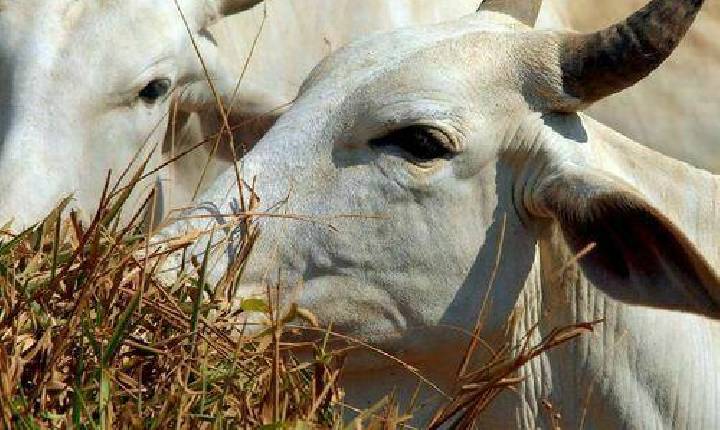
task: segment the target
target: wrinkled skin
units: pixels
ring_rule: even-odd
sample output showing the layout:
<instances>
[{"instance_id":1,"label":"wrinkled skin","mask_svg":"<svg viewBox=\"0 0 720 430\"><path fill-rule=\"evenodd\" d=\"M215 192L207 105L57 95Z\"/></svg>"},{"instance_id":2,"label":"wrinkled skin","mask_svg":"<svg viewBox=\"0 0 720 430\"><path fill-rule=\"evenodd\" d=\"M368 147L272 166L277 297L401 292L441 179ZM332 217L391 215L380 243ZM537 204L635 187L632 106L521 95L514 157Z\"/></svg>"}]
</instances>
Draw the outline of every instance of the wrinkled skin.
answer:
<instances>
[{"instance_id":1,"label":"wrinkled skin","mask_svg":"<svg viewBox=\"0 0 720 430\"><path fill-rule=\"evenodd\" d=\"M239 294L249 297L264 283L281 282L285 302L295 301L314 312L322 324L396 354L446 391L451 391L458 365L484 298L487 317L482 335L496 345L508 342L516 346L532 326L534 344L556 326L605 319L592 336L539 358L521 370L525 378L516 391L504 394L483 419L488 428L536 428L548 425L541 401L547 398L562 415L563 428L717 427L720 421L714 401L720 388L720 332L715 321L720 312L720 284L716 272L720 259L713 237L719 214L715 204L720 194L719 178L644 148L581 114L554 112L552 106L564 97L558 64L559 34L534 31L502 13L483 12L446 25L408 29L364 39L333 54L313 71L292 107L238 165L246 181L257 178L257 189L266 210L320 218L318 222L262 218L262 237L250 259ZM354 354L344 374L350 404L365 408L396 387L402 401L408 401L419 381L406 370L372 354ZM201 214L227 214L238 209L234 171L228 170L208 189ZM234 254L231 247L213 256L214 277L218 278ZM180 221L162 234L171 235L188 228L207 228L207 221ZM431 406L442 398L425 385L420 396ZM573 256L594 242L597 248L577 263ZM415 415L418 427L427 424L429 409ZM493 270L499 248L504 253L494 279ZM411 137L419 129L431 134Z\"/></svg>"}]
</instances>

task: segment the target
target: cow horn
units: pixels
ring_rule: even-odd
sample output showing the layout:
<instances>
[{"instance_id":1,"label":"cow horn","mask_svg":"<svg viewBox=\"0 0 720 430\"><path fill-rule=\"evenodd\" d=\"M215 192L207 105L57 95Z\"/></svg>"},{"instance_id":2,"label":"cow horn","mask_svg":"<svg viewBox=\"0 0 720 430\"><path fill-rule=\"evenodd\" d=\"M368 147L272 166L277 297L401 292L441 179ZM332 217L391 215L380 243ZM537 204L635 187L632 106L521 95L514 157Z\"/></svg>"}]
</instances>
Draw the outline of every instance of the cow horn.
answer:
<instances>
[{"instance_id":1,"label":"cow horn","mask_svg":"<svg viewBox=\"0 0 720 430\"><path fill-rule=\"evenodd\" d=\"M205 28L213 24L224 17L250 9L264 0L175 0L183 14L192 19L192 23L196 30L201 28Z\"/></svg>"},{"instance_id":2,"label":"cow horn","mask_svg":"<svg viewBox=\"0 0 720 430\"><path fill-rule=\"evenodd\" d=\"M478 12L483 11L491 11L500 12L511 16L529 26L534 27L536 21L542 4L542 0L484 0L479 7Z\"/></svg>"},{"instance_id":3,"label":"cow horn","mask_svg":"<svg viewBox=\"0 0 720 430\"><path fill-rule=\"evenodd\" d=\"M580 102L582 107L630 87L648 75L664 62L675 49L693 22L705 0L654 0L622 22L597 32L588 34L572 34L563 36L560 47L560 62L564 92Z\"/></svg>"},{"instance_id":4,"label":"cow horn","mask_svg":"<svg viewBox=\"0 0 720 430\"><path fill-rule=\"evenodd\" d=\"M226 16L241 12L245 10L249 9L262 2L264 0L219 0L220 6L220 15Z\"/></svg>"}]
</instances>

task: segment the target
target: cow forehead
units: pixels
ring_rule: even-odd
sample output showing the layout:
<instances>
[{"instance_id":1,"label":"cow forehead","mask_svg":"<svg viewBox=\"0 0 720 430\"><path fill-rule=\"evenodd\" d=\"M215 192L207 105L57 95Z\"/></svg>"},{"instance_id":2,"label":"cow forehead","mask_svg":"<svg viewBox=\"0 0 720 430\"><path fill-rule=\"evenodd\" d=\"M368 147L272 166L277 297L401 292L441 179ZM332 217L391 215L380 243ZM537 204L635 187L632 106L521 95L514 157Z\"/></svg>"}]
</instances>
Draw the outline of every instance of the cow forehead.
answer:
<instances>
[{"instance_id":1,"label":"cow forehead","mask_svg":"<svg viewBox=\"0 0 720 430\"><path fill-rule=\"evenodd\" d=\"M178 51L178 39L184 35L181 21L172 1L114 0L10 0L0 12L0 52L6 65L0 73L7 74L10 65L15 71L16 88L43 91L42 86L52 86L68 80L81 79L89 84L121 87L134 79L145 69L162 57L169 57ZM22 82L29 83L23 87Z\"/></svg>"},{"instance_id":2,"label":"cow forehead","mask_svg":"<svg viewBox=\"0 0 720 430\"><path fill-rule=\"evenodd\" d=\"M118 0L1 0L0 5L0 11L11 20L13 24L25 30L40 23L54 26L61 25L71 29L82 19L92 18L92 14L109 8L118 3ZM133 0L128 0L128 4L133 3ZM90 13L90 17L85 15Z\"/></svg>"},{"instance_id":3,"label":"cow forehead","mask_svg":"<svg viewBox=\"0 0 720 430\"><path fill-rule=\"evenodd\" d=\"M149 43L166 35L171 27L176 33L179 17L172 1L113 0L6 0L4 7L0 7L0 43L7 45L16 50L28 47L36 48L40 46L47 50L68 50L73 47L84 50L85 55L91 58L96 50L93 46L106 41L121 42L141 37ZM121 46L117 46L114 55L121 54Z\"/></svg>"},{"instance_id":4,"label":"cow forehead","mask_svg":"<svg viewBox=\"0 0 720 430\"><path fill-rule=\"evenodd\" d=\"M402 29L379 37L370 37L349 45L323 61L313 72L301 89L305 103L312 104L314 100L325 109L330 102L342 107L345 114L362 117L371 122L385 122L390 117L401 114L401 109L411 116L424 110L432 116L454 116L454 106L460 104L467 107L464 99L475 95L474 87L482 87L482 82L471 81L471 77L482 75L491 83L495 78L512 76L508 69L512 67L511 51L521 42L523 34L515 30L527 31L527 27L519 27L517 22L495 13L478 13L463 20L462 24L440 25ZM390 104L399 109L385 109ZM507 84L499 88L509 88Z\"/></svg>"},{"instance_id":5,"label":"cow forehead","mask_svg":"<svg viewBox=\"0 0 720 430\"><path fill-rule=\"evenodd\" d=\"M370 36L349 44L321 62L310 75L304 84L303 89L320 82L345 82L363 80L397 67L407 61L422 56L427 56L428 51L436 51L446 45L452 45L455 41L466 38L473 34L494 34L501 35L519 30L524 31L527 27L503 14L491 12L482 12L467 16L461 20L442 24L422 26L413 26L386 33Z\"/></svg>"}]
</instances>

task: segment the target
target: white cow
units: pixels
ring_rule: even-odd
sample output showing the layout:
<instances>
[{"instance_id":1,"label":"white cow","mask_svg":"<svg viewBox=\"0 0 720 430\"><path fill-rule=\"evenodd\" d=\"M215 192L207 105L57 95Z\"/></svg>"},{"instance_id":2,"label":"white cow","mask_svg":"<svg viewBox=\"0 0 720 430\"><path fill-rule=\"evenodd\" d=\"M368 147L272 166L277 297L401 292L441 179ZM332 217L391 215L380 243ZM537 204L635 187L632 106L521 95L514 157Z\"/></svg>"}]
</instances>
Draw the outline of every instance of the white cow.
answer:
<instances>
[{"instance_id":1,"label":"white cow","mask_svg":"<svg viewBox=\"0 0 720 430\"><path fill-rule=\"evenodd\" d=\"M643 79L670 55L698 12L702 0L656 0L624 22L597 33L581 34L530 29L538 2L490 0L474 15L443 25L405 29L364 39L336 52L318 66L303 85L298 100L242 161L242 176L257 179L257 190L267 210L319 218L316 222L262 218L262 237L244 272L241 294L267 282L291 286L283 295L316 313L321 323L396 354L447 391L452 391L455 373L468 340L457 327L471 330L483 302L487 313L483 337L516 344L534 326L533 343L560 325L604 319L594 335L543 355L522 369L523 380L517 391L503 394L484 418L487 428L535 428L548 426L542 401L547 399L562 416L562 428L720 428L720 328L715 320L720 314L720 256L715 225L720 218L720 178L650 150L577 112ZM370 353L353 357L344 376L350 404L364 408L395 387L406 401L419 381L402 367ZM209 213L220 219L238 208L234 171L224 172L202 199ZM196 218L172 225L167 233L207 225ZM442 401L426 386L421 397ZM426 425L427 412L420 411L415 424ZM495 274L496 253L502 247L502 258ZM217 256L226 264L232 249ZM228 231L217 228L215 239ZM576 262L576 253L589 251Z\"/></svg>"},{"instance_id":2,"label":"white cow","mask_svg":"<svg viewBox=\"0 0 720 430\"><path fill-rule=\"evenodd\" d=\"M179 1L179 6L185 13L189 30L185 26L173 1L9 0L0 2L0 218L3 224L13 217L18 228L36 221L48 212L61 198L73 192L79 208L90 210L97 205L109 168L113 170L115 180L134 157L138 160L131 169L136 169L165 133L171 94L179 87L192 86L181 107L201 108L214 104L205 82L205 74L190 43L189 31L205 55L212 74L218 73L215 48L205 29L223 16L241 11L257 2L245 0ZM160 155L158 150L152 161L157 164Z\"/></svg>"},{"instance_id":3,"label":"white cow","mask_svg":"<svg viewBox=\"0 0 720 430\"><path fill-rule=\"evenodd\" d=\"M178 96L181 119L187 112L203 111L215 116L216 101L206 82L205 71L198 60L186 28L173 0L8 0L0 1L0 224L14 217L16 229L26 226L46 214L62 197L74 192L76 206L88 212L95 210L109 168L113 170L113 180L119 178L129 162L134 159L133 171L166 133L172 95ZM247 0L178 0L219 96L227 104L234 100L233 111L240 120L251 118L292 99L304 75L332 48L359 35L416 22L434 22L460 16L474 10L476 0L455 1L449 8L443 0L403 1L376 0L363 2L327 0L313 1L311 6L292 0L275 0L268 5L268 21L237 97L232 98L241 71L231 65L245 64L246 53L239 47L251 45L258 31L260 8L242 19L215 27L215 37L207 30L221 18L244 10L259 2ZM176 168L174 177L183 200L191 194L205 161L199 155ZM167 143L165 159L176 142L176 154L185 149L182 141ZM276 115L266 115L258 131L262 132ZM161 162L159 150L152 158L150 169ZM240 138L257 137L244 128ZM154 185L149 179L142 188ZM219 49L215 38L224 43Z\"/></svg>"}]
</instances>

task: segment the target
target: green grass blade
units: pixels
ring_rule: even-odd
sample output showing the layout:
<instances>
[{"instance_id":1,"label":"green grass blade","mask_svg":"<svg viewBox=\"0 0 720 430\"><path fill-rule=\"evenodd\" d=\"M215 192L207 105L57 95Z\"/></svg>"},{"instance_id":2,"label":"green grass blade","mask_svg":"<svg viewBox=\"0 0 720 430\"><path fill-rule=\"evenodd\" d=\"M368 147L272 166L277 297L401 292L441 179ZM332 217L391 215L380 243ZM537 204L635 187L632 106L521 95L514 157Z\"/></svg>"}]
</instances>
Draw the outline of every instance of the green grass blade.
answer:
<instances>
[{"instance_id":1,"label":"green grass blade","mask_svg":"<svg viewBox=\"0 0 720 430\"><path fill-rule=\"evenodd\" d=\"M107 364L114 355L116 351L121 344L125 335L132 315L137 308L139 304L141 296L141 290L138 290L131 300L128 306L120 317L109 343L105 350L101 362Z\"/></svg>"}]
</instances>

